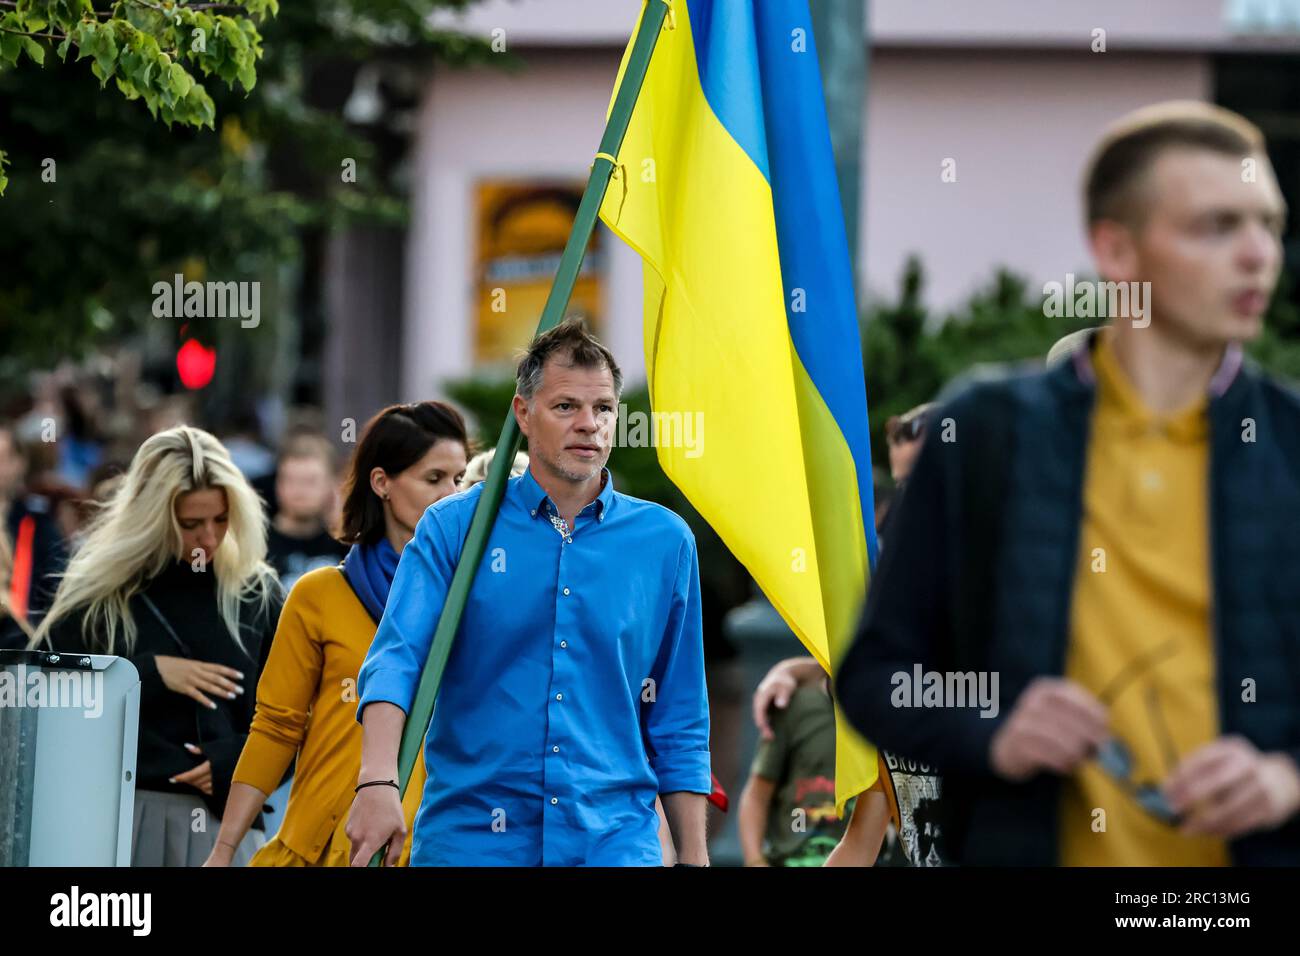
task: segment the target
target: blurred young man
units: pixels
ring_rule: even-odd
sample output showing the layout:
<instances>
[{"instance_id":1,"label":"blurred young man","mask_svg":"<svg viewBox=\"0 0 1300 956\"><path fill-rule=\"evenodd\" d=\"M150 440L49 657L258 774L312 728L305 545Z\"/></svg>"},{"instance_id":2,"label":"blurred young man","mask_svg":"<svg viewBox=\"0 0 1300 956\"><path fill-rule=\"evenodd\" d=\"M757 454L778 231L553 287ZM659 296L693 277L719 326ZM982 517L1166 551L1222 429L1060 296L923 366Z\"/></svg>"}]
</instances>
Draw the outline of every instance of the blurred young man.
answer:
<instances>
[{"instance_id":1,"label":"blurred young man","mask_svg":"<svg viewBox=\"0 0 1300 956\"><path fill-rule=\"evenodd\" d=\"M1284 205L1258 129L1239 116L1201 103L1168 103L1131 114L1105 135L1087 168L1085 198L1089 241L1101 279L1126 285L1128 307L1065 362L1043 373L972 386L936 412L872 584L858 638L843 663L836 688L847 715L869 739L908 758L936 765L944 776L945 837L951 856L965 864L1159 865L1300 864L1300 704L1295 665L1300 636L1300 400L1243 362L1241 344L1256 337L1280 270ZM926 672L954 692L960 677L997 679L994 709L955 694L899 694L901 685Z\"/></svg>"},{"instance_id":2,"label":"blurred young man","mask_svg":"<svg viewBox=\"0 0 1300 956\"><path fill-rule=\"evenodd\" d=\"M300 434L291 438L279 456L275 473L275 495L278 507L268 533L268 561L276 569L286 593L297 579L309 571L338 564L346 554L347 549L330 534L327 526L336 495L334 455L327 439L316 434Z\"/></svg>"},{"instance_id":3,"label":"blurred young man","mask_svg":"<svg viewBox=\"0 0 1300 956\"><path fill-rule=\"evenodd\" d=\"M623 377L612 355L577 322L566 322L536 338L518 367L514 414L529 443L529 468L508 482L447 666L424 750L429 776L414 827L410 865L611 866L663 864L655 802L660 796L680 865L706 866L705 809L711 788L698 564L694 537L682 519L665 508L616 492L607 467ZM382 621L360 673L358 715L363 727L362 771L347 828L357 866L386 844L395 862L405 829L396 781L399 740L483 483L426 510L401 558Z\"/></svg>"}]
</instances>

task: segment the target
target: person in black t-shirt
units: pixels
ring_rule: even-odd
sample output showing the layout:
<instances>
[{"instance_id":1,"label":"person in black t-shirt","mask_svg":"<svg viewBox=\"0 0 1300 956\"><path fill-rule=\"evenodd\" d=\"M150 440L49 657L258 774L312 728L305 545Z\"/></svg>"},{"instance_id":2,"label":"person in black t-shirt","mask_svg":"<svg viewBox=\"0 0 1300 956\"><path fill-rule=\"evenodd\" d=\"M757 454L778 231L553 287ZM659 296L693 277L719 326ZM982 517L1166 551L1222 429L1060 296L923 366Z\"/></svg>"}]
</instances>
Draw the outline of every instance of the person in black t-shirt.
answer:
<instances>
[{"instance_id":1,"label":"person in black t-shirt","mask_svg":"<svg viewBox=\"0 0 1300 956\"><path fill-rule=\"evenodd\" d=\"M303 433L292 437L282 451L277 463L275 483L276 509L268 536L268 560L276 570L287 593L294 582L308 571L338 564L346 554L347 549L330 535L327 528L336 498L334 450L323 436Z\"/></svg>"}]
</instances>

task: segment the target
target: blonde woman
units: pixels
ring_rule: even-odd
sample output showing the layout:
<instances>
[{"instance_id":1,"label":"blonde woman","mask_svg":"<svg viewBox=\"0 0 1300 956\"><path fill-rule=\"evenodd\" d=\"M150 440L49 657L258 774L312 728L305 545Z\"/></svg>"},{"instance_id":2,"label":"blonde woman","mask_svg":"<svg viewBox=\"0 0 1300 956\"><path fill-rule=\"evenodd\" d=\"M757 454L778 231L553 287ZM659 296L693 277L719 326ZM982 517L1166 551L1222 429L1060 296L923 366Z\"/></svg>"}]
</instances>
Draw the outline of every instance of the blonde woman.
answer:
<instances>
[{"instance_id":1,"label":"blonde woman","mask_svg":"<svg viewBox=\"0 0 1300 956\"><path fill-rule=\"evenodd\" d=\"M132 858L133 866L199 866L216 841L233 771L253 718L253 689L279 615L281 596L275 573L265 561L266 529L261 503L218 440L201 430L183 425L155 434L142 444L118 490L96 518L61 580L52 605L30 644L72 653L110 654L130 659L141 675L141 695ZM233 849L233 859L243 865L266 839L259 827Z\"/></svg>"},{"instance_id":2,"label":"blonde woman","mask_svg":"<svg viewBox=\"0 0 1300 956\"><path fill-rule=\"evenodd\" d=\"M229 807L207 866L232 866L232 847L240 842L267 795L275 791L296 755L296 769L282 825L250 865L270 867L349 866L354 853L345 828L361 762L361 728L356 718L358 673L382 617L399 557L427 508L455 492L466 465L469 442L463 417L448 404L430 401L387 407L367 423L350 463L344 490L340 538L351 546L341 566L314 569L301 576L292 588L257 692L256 713L246 746L235 771ZM411 825L421 800L425 775L423 757L417 760L404 802L407 834L397 862L405 866L409 858Z\"/></svg>"},{"instance_id":3,"label":"blonde woman","mask_svg":"<svg viewBox=\"0 0 1300 956\"><path fill-rule=\"evenodd\" d=\"M469 462L461 479L458 483L458 489L463 492L478 483L485 481L497 449L493 448L476 454ZM523 452L517 452L510 470L510 477L517 477L521 475L529 468L529 457Z\"/></svg>"}]
</instances>

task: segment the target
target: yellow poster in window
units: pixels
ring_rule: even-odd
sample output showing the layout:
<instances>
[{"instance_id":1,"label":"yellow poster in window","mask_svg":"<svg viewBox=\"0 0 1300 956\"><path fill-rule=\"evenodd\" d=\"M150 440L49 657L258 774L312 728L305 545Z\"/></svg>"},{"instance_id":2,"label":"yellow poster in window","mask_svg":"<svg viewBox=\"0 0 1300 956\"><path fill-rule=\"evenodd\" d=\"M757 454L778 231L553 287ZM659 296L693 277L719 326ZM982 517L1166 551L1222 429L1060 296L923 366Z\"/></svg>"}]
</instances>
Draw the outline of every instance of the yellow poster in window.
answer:
<instances>
[{"instance_id":1,"label":"yellow poster in window","mask_svg":"<svg viewBox=\"0 0 1300 956\"><path fill-rule=\"evenodd\" d=\"M477 366L513 367L517 351L527 346L535 331L578 208L585 183L580 182L522 181L481 181L476 188L476 315L473 359ZM565 317L582 316L596 335L601 335L602 265L599 230L590 241Z\"/></svg>"}]
</instances>

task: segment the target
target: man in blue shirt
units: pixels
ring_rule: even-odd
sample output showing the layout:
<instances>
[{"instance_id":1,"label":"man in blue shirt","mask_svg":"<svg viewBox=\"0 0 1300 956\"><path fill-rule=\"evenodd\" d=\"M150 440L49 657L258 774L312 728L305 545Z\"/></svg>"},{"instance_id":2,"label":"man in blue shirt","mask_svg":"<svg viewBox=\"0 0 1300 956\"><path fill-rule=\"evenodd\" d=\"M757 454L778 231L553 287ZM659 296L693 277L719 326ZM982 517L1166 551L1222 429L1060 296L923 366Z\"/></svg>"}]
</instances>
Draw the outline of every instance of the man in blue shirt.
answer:
<instances>
[{"instance_id":1,"label":"man in blue shirt","mask_svg":"<svg viewBox=\"0 0 1300 956\"><path fill-rule=\"evenodd\" d=\"M697 554L693 536L682 519L663 507L616 492L607 468L622 376L611 354L577 322L567 322L537 338L519 365L514 410L521 431L529 440L530 468L509 481L452 650L424 748L428 776L412 842L412 865L662 865L655 799L660 795L680 863L706 866L705 809L711 786ZM388 864L395 864L406 831L395 782L400 738L482 484L430 507L402 555L384 615L359 677L363 754L356 795L347 829L357 866L388 842Z\"/></svg>"}]
</instances>

